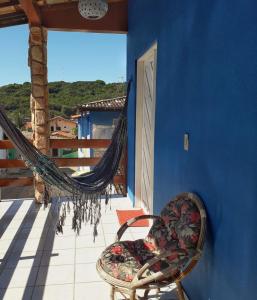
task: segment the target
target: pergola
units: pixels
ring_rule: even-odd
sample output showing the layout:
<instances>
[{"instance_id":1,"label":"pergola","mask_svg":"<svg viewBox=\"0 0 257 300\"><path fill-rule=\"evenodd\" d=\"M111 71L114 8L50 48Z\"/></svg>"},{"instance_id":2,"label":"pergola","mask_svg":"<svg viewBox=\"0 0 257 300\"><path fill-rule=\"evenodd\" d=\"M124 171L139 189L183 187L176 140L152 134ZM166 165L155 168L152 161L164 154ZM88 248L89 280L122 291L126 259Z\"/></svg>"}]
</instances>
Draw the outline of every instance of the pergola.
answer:
<instances>
[{"instance_id":1,"label":"pergola","mask_svg":"<svg viewBox=\"0 0 257 300\"><path fill-rule=\"evenodd\" d=\"M47 59L47 30L91 32L106 33L127 33L128 25L127 0L108 0L109 8L108 12L105 17L99 20L86 20L79 14L78 7L78 1L68 0L0 0L0 28L24 24L29 24L29 42L28 61L31 72L31 83L32 87L30 101L32 126L33 132L33 143L40 151L47 155L49 151L48 99ZM40 178L36 175L35 182L35 198L37 202L41 202L44 189L44 184Z\"/></svg>"}]
</instances>

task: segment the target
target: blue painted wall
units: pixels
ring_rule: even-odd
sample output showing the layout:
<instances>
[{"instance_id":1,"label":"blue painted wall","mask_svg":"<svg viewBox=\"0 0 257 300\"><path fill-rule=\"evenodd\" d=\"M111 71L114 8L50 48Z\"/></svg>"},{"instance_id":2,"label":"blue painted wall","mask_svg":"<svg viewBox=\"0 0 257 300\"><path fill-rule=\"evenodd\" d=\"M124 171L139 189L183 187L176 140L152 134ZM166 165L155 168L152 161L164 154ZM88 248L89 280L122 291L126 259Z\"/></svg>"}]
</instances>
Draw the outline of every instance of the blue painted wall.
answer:
<instances>
[{"instance_id":1,"label":"blue painted wall","mask_svg":"<svg viewBox=\"0 0 257 300\"><path fill-rule=\"evenodd\" d=\"M97 111L99 112L90 112L89 114L85 115L78 119L78 137L80 138L85 137L89 134L90 134L90 138L92 138L92 128L94 124L97 125L111 126L113 125L113 121L114 119L118 119L119 117L120 112L115 112L111 111L107 112L101 112Z\"/></svg>"},{"instance_id":2,"label":"blue painted wall","mask_svg":"<svg viewBox=\"0 0 257 300\"><path fill-rule=\"evenodd\" d=\"M204 201L208 212L208 235L202 260L184 282L191 300L234 300L257 299L257 147L257 0L252 0L129 0L128 66L127 76L134 79L129 102L129 161L128 188L130 196L134 196L135 125L136 60L157 40L158 44L158 55L155 144L154 208L156 214L171 197L182 191L192 191L198 193ZM190 148L188 153L183 150L183 136L186 132L190 134Z\"/></svg>"},{"instance_id":3,"label":"blue painted wall","mask_svg":"<svg viewBox=\"0 0 257 300\"><path fill-rule=\"evenodd\" d=\"M86 115L84 115L80 117L77 122L78 122L78 137L79 139L86 138L90 133L89 117Z\"/></svg>"}]
</instances>

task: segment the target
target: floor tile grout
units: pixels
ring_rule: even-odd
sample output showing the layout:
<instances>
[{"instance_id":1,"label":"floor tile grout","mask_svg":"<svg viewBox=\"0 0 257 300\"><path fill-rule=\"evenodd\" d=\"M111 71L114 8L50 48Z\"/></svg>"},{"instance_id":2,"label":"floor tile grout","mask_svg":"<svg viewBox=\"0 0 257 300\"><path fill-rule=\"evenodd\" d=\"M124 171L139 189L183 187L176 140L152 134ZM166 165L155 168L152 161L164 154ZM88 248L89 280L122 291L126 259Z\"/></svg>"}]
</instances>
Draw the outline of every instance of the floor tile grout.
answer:
<instances>
[{"instance_id":1,"label":"floor tile grout","mask_svg":"<svg viewBox=\"0 0 257 300\"><path fill-rule=\"evenodd\" d=\"M35 290L35 288L37 281L40 268L41 262L43 257L43 253L42 252L40 259L40 265L39 265L35 280L34 282L36 283L34 284L33 289L31 295L31 300L33 299L33 295ZM48 235L50 229L50 225L47 229L46 236ZM43 248L44 250L44 247Z\"/></svg>"},{"instance_id":2,"label":"floor tile grout","mask_svg":"<svg viewBox=\"0 0 257 300\"><path fill-rule=\"evenodd\" d=\"M40 294L44 300L50 296L49 300L55 297L48 293L60 290L66 286L69 293L69 299L75 300L91 291L94 293L102 292L103 296L98 299L102 300L109 297L109 291L107 291L107 284L96 275L95 266L99 254L109 245L114 242L114 238L120 226L116 213L116 209L130 209L129 202L125 199L112 199L112 210L106 209L102 215L102 219L99 225L99 234L94 245L89 226L78 237L75 233L71 233L71 226L69 223L64 226L64 235L54 236L52 227L55 222L56 215L47 218L45 209L37 211L34 206L22 207L24 211L19 211L19 218L14 219L13 227L7 227L11 230L16 232L14 240L8 237L1 240L5 247L12 242L12 249L8 250L10 255L4 260L4 268L2 263L0 268L7 271L7 279L11 287L0 289L0 296L3 289L8 294L7 290L13 290L17 289L17 294L23 288L25 292L32 293L25 299L34 299ZM25 275L29 274L27 284L23 283L25 280L11 281L9 274L15 274L16 270ZM145 233L134 231L129 228L125 233L127 239L133 239L140 237L145 237ZM40 238L36 236L41 234L42 225L46 227L43 230L47 232ZM93 290L92 285L95 287L101 286L101 291ZM23 247L22 250L17 248L19 246ZM35 280L30 277L34 274ZM30 221L35 217L34 223ZM22 219L22 214L27 217ZM48 219L51 224L46 224ZM7 211L10 205L5 207ZM48 243L48 237L52 238ZM33 203L31 199L28 204ZM14 290L11 295L15 294ZM28 237L32 234L32 238ZM28 233L26 240L26 233ZM66 271L70 273L65 274Z\"/></svg>"},{"instance_id":3,"label":"floor tile grout","mask_svg":"<svg viewBox=\"0 0 257 300\"><path fill-rule=\"evenodd\" d=\"M75 245L74 261L74 267L73 282L73 300L75 300L75 290L76 274L76 255L77 245L76 247L77 243L76 245L77 241L77 236L75 236L75 242L74 247Z\"/></svg>"}]
</instances>

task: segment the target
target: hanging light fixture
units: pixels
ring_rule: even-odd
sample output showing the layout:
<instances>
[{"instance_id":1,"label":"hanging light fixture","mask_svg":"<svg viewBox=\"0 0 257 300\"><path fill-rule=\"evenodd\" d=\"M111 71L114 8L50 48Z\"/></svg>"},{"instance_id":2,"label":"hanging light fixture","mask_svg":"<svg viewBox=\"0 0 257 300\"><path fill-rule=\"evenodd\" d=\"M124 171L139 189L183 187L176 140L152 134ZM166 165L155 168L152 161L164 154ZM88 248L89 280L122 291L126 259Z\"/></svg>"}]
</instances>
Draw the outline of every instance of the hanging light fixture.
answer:
<instances>
[{"instance_id":1,"label":"hanging light fixture","mask_svg":"<svg viewBox=\"0 0 257 300\"><path fill-rule=\"evenodd\" d=\"M107 0L79 0L78 7L79 12L81 15L83 17L89 20L97 20L103 18L106 14L108 10L108 5Z\"/></svg>"}]
</instances>

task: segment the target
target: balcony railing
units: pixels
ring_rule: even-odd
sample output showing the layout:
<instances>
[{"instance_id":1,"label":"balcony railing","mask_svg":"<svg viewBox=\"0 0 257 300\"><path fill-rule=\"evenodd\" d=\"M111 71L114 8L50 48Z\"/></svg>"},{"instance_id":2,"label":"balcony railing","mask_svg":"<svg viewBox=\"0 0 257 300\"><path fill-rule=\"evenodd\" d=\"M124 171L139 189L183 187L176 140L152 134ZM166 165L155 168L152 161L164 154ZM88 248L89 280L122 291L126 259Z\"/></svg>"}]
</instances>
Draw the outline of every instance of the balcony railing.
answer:
<instances>
[{"instance_id":1,"label":"balcony railing","mask_svg":"<svg viewBox=\"0 0 257 300\"><path fill-rule=\"evenodd\" d=\"M50 142L50 149L76 149L83 148L92 149L107 148L110 144L111 140L97 139L92 139L88 140L84 139L51 139ZM61 158L55 157L51 159L53 159L59 167L90 167L96 165L100 158L91 157L89 158ZM117 193L122 194L125 196L127 192L127 159L125 154L120 164L119 170L114 178L113 182L116 189ZM33 177L17 177L15 178L0 178L0 187L21 186L28 186L33 185ZM18 159L0 159L0 169L26 168L25 164L22 160ZM10 140L0 140L0 150L14 149L14 147Z\"/></svg>"}]
</instances>

